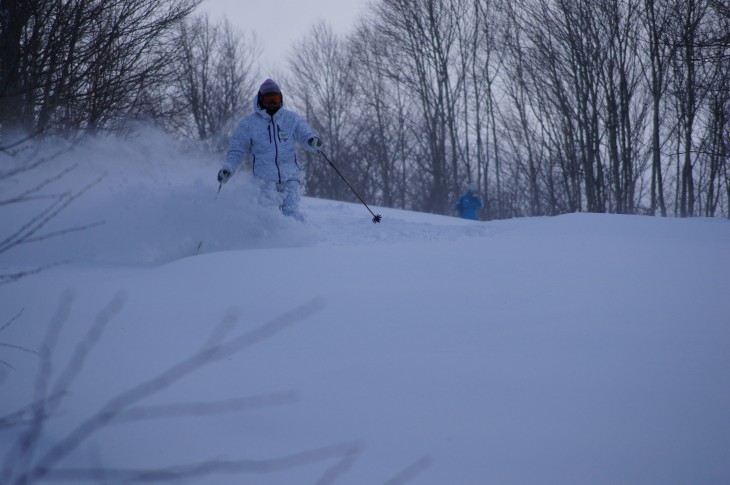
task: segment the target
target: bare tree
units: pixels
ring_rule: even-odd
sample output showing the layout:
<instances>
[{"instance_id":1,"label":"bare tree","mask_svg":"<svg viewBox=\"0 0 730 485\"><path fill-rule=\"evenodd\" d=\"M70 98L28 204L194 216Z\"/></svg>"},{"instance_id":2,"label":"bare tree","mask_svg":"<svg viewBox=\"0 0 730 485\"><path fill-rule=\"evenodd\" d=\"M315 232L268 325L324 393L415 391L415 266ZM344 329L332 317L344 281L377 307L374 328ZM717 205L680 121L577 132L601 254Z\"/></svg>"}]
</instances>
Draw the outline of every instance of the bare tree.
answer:
<instances>
[{"instance_id":1,"label":"bare tree","mask_svg":"<svg viewBox=\"0 0 730 485\"><path fill-rule=\"evenodd\" d=\"M518 166L520 170L514 172L515 177L520 177L520 173L524 174L524 179L527 185L528 201L528 215L542 215L541 198L541 188L539 182L539 178L541 170L539 155L530 111L535 104L533 97L536 93L530 81L536 76L530 74L532 67L527 51L528 48L524 39L523 27L525 23L518 17L523 13L511 5L508 9L508 27L505 32L505 44L510 54L509 60L506 65L506 74L511 80L506 86L505 90L512 103L515 111L509 130L509 138L513 148L513 160Z\"/></svg>"},{"instance_id":2,"label":"bare tree","mask_svg":"<svg viewBox=\"0 0 730 485\"><path fill-rule=\"evenodd\" d=\"M36 351L23 346L0 341L0 348L23 352L25 353L37 355ZM21 317L25 309L21 309L16 314L11 317L0 326L0 334L9 327ZM15 370L15 367L1 357L0 359L0 384L3 380L3 375L1 367L4 367L8 369ZM0 418L0 428L3 428L3 420Z\"/></svg>"},{"instance_id":3,"label":"bare tree","mask_svg":"<svg viewBox=\"0 0 730 485\"><path fill-rule=\"evenodd\" d=\"M702 103L707 92L707 83L700 77L707 72L702 69L704 62L701 42L703 34L704 23L709 7L707 0L691 0L675 6L674 13L675 18L673 39L677 46L673 60L672 90L676 105L679 126L677 151L681 156L681 169L678 162L677 197L678 214L683 217L695 215L696 195L694 169L696 120Z\"/></svg>"},{"instance_id":4,"label":"bare tree","mask_svg":"<svg viewBox=\"0 0 730 485\"><path fill-rule=\"evenodd\" d=\"M650 66L649 90L652 102L652 135L651 144L652 158L650 202L650 214L655 215L658 209L662 216L667 216L667 211L664 192L664 180L662 164L662 151L661 134L662 118L661 114L662 104L662 99L666 91L669 60L673 55L673 49L666 41L673 8L669 0L644 0L644 8L643 17L647 39L645 49L649 51L645 55Z\"/></svg>"},{"instance_id":5,"label":"bare tree","mask_svg":"<svg viewBox=\"0 0 730 485\"><path fill-rule=\"evenodd\" d=\"M703 113L703 126L699 159L702 176L700 190L705 194L703 215L715 216L718 211L730 218L730 200L726 197L730 189L728 185L728 175L730 163L730 107L730 36L730 6L722 2L710 0L705 32L700 42L706 59L705 63L707 96ZM720 203L724 195L728 204Z\"/></svg>"},{"instance_id":6,"label":"bare tree","mask_svg":"<svg viewBox=\"0 0 730 485\"><path fill-rule=\"evenodd\" d=\"M599 72L605 101L602 116L605 127L608 164L607 176L609 211L617 213L634 213L636 209L636 194L640 192L641 175L645 172L644 150L641 149L649 105L649 97L642 95L642 67L639 61L639 49L638 36L640 16L640 3L636 0L604 0L598 4L596 12L600 33L605 42L607 52L604 64Z\"/></svg>"},{"instance_id":7,"label":"bare tree","mask_svg":"<svg viewBox=\"0 0 730 485\"><path fill-rule=\"evenodd\" d=\"M381 153L388 167L399 166L412 193L407 197L417 209L440 212L460 179L483 176L486 190L491 176L495 182L489 199L497 217L577 211L668 214L667 199L674 198L677 214L692 201L705 211L724 206L726 162L724 139L726 104L722 95L727 52L726 33L728 10L721 1L705 0L678 3L673 0L594 0L583 2L560 0L525 0L433 1L405 2L393 0L372 5L372 26L364 38L378 39L370 44L359 39L357 61L366 65L356 84L363 94L355 98L365 112L375 95L382 99L382 85L387 93L406 93L414 102L404 121L412 142L404 154ZM364 116L357 133L372 133ZM369 123L379 125L382 112L376 110ZM670 141L674 139L677 155L669 155ZM674 163L678 172L674 177L669 169ZM475 153L479 161L475 168L471 155Z\"/></svg>"},{"instance_id":8,"label":"bare tree","mask_svg":"<svg viewBox=\"0 0 730 485\"><path fill-rule=\"evenodd\" d=\"M423 210L440 213L449 213L456 186L459 151L458 145L464 141L456 129L459 112L463 109L458 93L464 88L464 76L458 72L458 66L454 62L457 51L457 20L462 4L457 2L387 0L376 6L379 34L388 47L388 76L397 81L408 93L420 112L417 118L411 120L415 141L420 145L417 157L418 167L413 180L420 185L420 199L417 203Z\"/></svg>"},{"instance_id":9,"label":"bare tree","mask_svg":"<svg viewBox=\"0 0 730 485\"><path fill-rule=\"evenodd\" d=\"M398 83L387 77L389 60L384 52L385 45L372 22L373 18L362 22L351 38L348 47L349 55L354 59L353 66L355 86L353 102L358 108L354 136L357 161L369 175L368 195L384 206L406 208L411 199L408 194L408 169L413 143L410 139L410 128L405 121L410 118L409 97Z\"/></svg>"},{"instance_id":10,"label":"bare tree","mask_svg":"<svg viewBox=\"0 0 730 485\"><path fill-rule=\"evenodd\" d=\"M330 26L322 21L312 27L307 36L295 45L289 58L289 65L292 72L291 83L296 101L304 112L304 116L321 135L326 143L326 153L346 173L354 175L352 182L360 186L364 175L360 170L356 170L358 162L353 143L354 114L352 101L354 94L351 63L344 40L335 34ZM311 195L349 201L350 191L334 171L320 159L308 156L307 190Z\"/></svg>"},{"instance_id":11,"label":"bare tree","mask_svg":"<svg viewBox=\"0 0 730 485\"><path fill-rule=\"evenodd\" d=\"M196 138L210 144L212 148L222 149L225 145L226 133L233 120L251 110L249 94L253 89L258 77L258 62L262 49L254 33L247 37L243 32L236 30L226 19L213 26L206 15L181 23L176 39L181 52L171 69L173 115L165 122L176 132L184 136Z\"/></svg>"},{"instance_id":12,"label":"bare tree","mask_svg":"<svg viewBox=\"0 0 730 485\"><path fill-rule=\"evenodd\" d=\"M496 84L503 62L502 50L499 41L501 37L502 12L496 0L480 0L474 4L475 13L473 25L474 33L470 45L472 49L471 84L474 91L474 114L476 155L478 163L477 170L477 180L483 183L486 205L485 209L488 219L502 217L502 170L500 161L500 139L498 135L496 97ZM490 170L494 171L494 197L490 197ZM494 200L494 204L490 202L490 198Z\"/></svg>"},{"instance_id":13,"label":"bare tree","mask_svg":"<svg viewBox=\"0 0 730 485\"><path fill-rule=\"evenodd\" d=\"M47 155L30 155L28 161L20 160L17 153L32 150L30 142L25 142L16 150L0 149L0 159L3 163L4 169L0 171L0 188L1 186L0 208L27 205L36 202L45 202L45 205L26 221L16 225L4 224L0 233L0 255L23 245L33 244L66 234L90 229L103 223L99 221L52 231L46 231L48 225L53 221L73 203L100 182L103 176L79 189L57 191L53 189L55 183L72 175L78 166L72 165L58 169L53 173L48 167L50 162L71 147L71 143ZM0 273L0 286L42 271L46 267L40 266L35 268L9 273ZM21 190L15 190L17 179L37 179L37 182Z\"/></svg>"},{"instance_id":14,"label":"bare tree","mask_svg":"<svg viewBox=\"0 0 730 485\"><path fill-rule=\"evenodd\" d=\"M28 133L38 133L50 131L95 130L114 127L116 123L132 117L143 115L148 111L146 91L166 81L164 74L176 47L170 35L175 25L191 13L200 0L79 0L64 2L49 0L30 0L22 2L3 0L0 8L5 15L0 16L3 51L0 68L0 121L5 137L18 130Z\"/></svg>"},{"instance_id":15,"label":"bare tree","mask_svg":"<svg viewBox=\"0 0 730 485\"><path fill-rule=\"evenodd\" d=\"M334 461L324 472L321 483L328 483L347 471L359 454L360 446L356 441L327 446L266 460L236 459L223 460L211 458L198 462L165 467L140 469L95 467L67 468L60 466L61 461L93 436L110 426L139 421L227 413L296 402L297 395L290 391L227 399L219 401L150 406L138 405L146 398L156 395L199 370L251 347L274 336L320 310L323 304L320 298L309 302L246 332L228 339L211 341L205 348L180 360L161 372L118 393L63 435L53 439L47 449L39 449L48 420L55 416L105 330L118 316L125 304L126 296L119 292L96 316L85 335L79 340L71 357L60 370L56 379L51 379L51 358L64 325L71 315L73 295L67 292L60 299L58 308L49 325L38 354L39 364L33 401L25 407L0 418L0 429L20 428L22 432L4 458L0 471L0 481L9 484L27 484L49 479L95 482L102 476L114 481L141 482L162 482L206 476L217 473L255 473L280 471L315 463Z\"/></svg>"}]
</instances>

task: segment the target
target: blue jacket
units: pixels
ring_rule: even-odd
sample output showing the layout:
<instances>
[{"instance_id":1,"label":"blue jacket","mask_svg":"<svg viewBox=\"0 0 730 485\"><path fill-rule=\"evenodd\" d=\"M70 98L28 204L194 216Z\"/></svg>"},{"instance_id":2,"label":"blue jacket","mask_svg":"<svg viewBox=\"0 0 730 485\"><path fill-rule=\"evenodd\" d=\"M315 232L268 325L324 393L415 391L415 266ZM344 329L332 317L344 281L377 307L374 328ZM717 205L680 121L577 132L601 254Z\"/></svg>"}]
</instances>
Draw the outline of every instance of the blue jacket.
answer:
<instances>
[{"instance_id":1,"label":"blue jacket","mask_svg":"<svg viewBox=\"0 0 730 485\"><path fill-rule=\"evenodd\" d=\"M482 199L470 192L468 192L461 196L454 209L459 216L466 219L477 220L477 210L482 209L484 205L483 204Z\"/></svg>"},{"instance_id":2,"label":"blue jacket","mask_svg":"<svg viewBox=\"0 0 730 485\"><path fill-rule=\"evenodd\" d=\"M302 145L305 150L313 152L317 151L306 144L310 137L317 136L307 122L298 114L282 107L272 116L258 105L258 95L253 98L254 113L241 120L234 131L229 146L224 167L235 173L245 154L250 156L254 176L265 181L279 183L295 180L300 181L300 166L296 154L296 143Z\"/></svg>"}]
</instances>

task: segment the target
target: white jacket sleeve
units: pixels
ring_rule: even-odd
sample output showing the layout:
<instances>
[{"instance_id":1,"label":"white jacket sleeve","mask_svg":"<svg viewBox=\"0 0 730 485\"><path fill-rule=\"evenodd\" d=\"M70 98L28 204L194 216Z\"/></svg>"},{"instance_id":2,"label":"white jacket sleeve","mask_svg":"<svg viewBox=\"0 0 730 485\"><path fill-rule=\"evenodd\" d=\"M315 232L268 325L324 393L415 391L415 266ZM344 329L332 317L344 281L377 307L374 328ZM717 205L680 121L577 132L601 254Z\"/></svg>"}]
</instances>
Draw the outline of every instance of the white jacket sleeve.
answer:
<instances>
[{"instance_id":1,"label":"white jacket sleeve","mask_svg":"<svg viewBox=\"0 0 730 485\"><path fill-rule=\"evenodd\" d=\"M318 150L309 146L307 142L311 137L319 137L301 115L296 114L297 119L296 120L295 136L300 145L307 151L313 152L317 152Z\"/></svg>"}]
</instances>

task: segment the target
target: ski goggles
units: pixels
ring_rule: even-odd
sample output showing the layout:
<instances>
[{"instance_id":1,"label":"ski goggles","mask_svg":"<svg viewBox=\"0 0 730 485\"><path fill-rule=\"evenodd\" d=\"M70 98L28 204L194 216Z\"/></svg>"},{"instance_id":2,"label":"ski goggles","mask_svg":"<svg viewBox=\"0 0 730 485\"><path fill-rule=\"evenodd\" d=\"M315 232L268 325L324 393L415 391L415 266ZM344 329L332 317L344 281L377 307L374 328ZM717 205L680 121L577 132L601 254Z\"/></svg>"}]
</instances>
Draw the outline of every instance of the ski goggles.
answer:
<instances>
[{"instance_id":1,"label":"ski goggles","mask_svg":"<svg viewBox=\"0 0 730 485\"><path fill-rule=\"evenodd\" d=\"M280 105L282 104L282 100L283 98L281 93L266 93L260 95L260 101L263 106Z\"/></svg>"}]
</instances>

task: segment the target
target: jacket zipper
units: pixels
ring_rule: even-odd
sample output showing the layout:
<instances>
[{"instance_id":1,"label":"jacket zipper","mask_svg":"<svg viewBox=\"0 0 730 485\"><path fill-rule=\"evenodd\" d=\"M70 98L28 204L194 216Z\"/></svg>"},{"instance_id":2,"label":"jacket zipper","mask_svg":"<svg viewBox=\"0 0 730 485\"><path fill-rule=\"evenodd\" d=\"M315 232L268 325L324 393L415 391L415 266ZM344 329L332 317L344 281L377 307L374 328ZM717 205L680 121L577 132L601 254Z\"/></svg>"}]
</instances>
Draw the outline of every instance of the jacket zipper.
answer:
<instances>
[{"instance_id":1,"label":"jacket zipper","mask_svg":"<svg viewBox=\"0 0 730 485\"><path fill-rule=\"evenodd\" d=\"M279 164L278 159L278 146L277 139L279 135L277 133L277 124L274 123L273 115L270 115L271 119L269 129L270 143L273 137L273 143L275 147L275 163L277 170L279 183L281 183L281 173ZM273 136L272 135L272 128L273 130Z\"/></svg>"}]
</instances>

